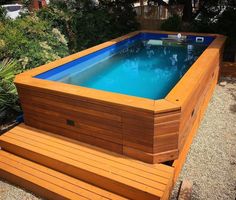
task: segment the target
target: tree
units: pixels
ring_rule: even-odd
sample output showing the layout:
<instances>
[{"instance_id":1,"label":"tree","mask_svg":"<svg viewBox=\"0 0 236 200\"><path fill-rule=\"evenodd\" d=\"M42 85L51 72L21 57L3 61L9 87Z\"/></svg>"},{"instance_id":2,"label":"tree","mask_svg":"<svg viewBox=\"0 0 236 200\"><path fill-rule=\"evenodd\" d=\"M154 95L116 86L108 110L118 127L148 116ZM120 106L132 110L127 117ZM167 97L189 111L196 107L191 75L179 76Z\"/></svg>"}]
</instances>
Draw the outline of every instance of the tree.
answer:
<instances>
[{"instance_id":1,"label":"tree","mask_svg":"<svg viewBox=\"0 0 236 200\"><path fill-rule=\"evenodd\" d=\"M188 22L192 21L192 0L186 0L185 3L183 11L182 21L184 22Z\"/></svg>"},{"instance_id":2,"label":"tree","mask_svg":"<svg viewBox=\"0 0 236 200\"><path fill-rule=\"evenodd\" d=\"M53 26L57 27L61 30L64 35L66 35L69 41L69 47L72 52L76 52L87 48L111 39L125 34L132 31L137 30L138 26L136 19L136 14L133 8L134 0L100 0L96 2L93 0L76 0L60 1L52 0L48 7L38 12L38 16L44 19L53 22Z\"/></svg>"},{"instance_id":3,"label":"tree","mask_svg":"<svg viewBox=\"0 0 236 200\"><path fill-rule=\"evenodd\" d=\"M0 5L2 5L12 3L15 1L11 0L0 0Z\"/></svg>"},{"instance_id":4,"label":"tree","mask_svg":"<svg viewBox=\"0 0 236 200\"><path fill-rule=\"evenodd\" d=\"M6 14L7 14L6 9L0 6L0 23L6 20L7 19Z\"/></svg>"},{"instance_id":5,"label":"tree","mask_svg":"<svg viewBox=\"0 0 236 200\"><path fill-rule=\"evenodd\" d=\"M167 5L167 3L165 1L161 0L148 0L148 5L151 5L152 4L160 6L161 5Z\"/></svg>"}]
</instances>

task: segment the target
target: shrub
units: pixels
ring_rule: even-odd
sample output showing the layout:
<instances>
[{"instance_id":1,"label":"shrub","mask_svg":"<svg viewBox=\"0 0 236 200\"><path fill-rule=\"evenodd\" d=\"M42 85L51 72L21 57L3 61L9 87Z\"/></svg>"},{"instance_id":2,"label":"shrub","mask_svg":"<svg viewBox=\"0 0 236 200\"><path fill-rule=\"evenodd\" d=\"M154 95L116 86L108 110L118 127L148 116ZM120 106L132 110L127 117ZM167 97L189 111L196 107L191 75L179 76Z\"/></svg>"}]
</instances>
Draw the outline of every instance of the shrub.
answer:
<instances>
[{"instance_id":1,"label":"shrub","mask_svg":"<svg viewBox=\"0 0 236 200\"><path fill-rule=\"evenodd\" d=\"M0 64L0 116L2 110L10 109L20 111L16 89L13 83L13 78L15 74L34 67L47 63L65 56L69 54L68 43L71 52L75 52L119 36L137 29L138 25L136 21L136 15L132 5L133 0L100 0L98 4L91 0L74 0L62 1L50 0L51 4L47 7L31 15L25 14L15 20L1 20L0 25L0 61L11 57L15 61L5 61ZM0 10L0 17L5 18L4 10Z\"/></svg>"},{"instance_id":2,"label":"shrub","mask_svg":"<svg viewBox=\"0 0 236 200\"><path fill-rule=\"evenodd\" d=\"M223 12L223 13L219 18L217 24L217 32L228 36L232 41L236 42L236 8L228 8L227 10Z\"/></svg>"},{"instance_id":3,"label":"shrub","mask_svg":"<svg viewBox=\"0 0 236 200\"><path fill-rule=\"evenodd\" d=\"M69 45L71 52L76 52L108 40L122 35L135 30L138 28L138 24L136 20L136 14L133 8L133 0L99 0L99 3L95 3L95 1L91 0L78 0L58 1L52 0L50 4L47 8L40 10L37 15L44 20L51 21L53 22L53 26L59 28L62 32L69 40Z\"/></svg>"},{"instance_id":4,"label":"shrub","mask_svg":"<svg viewBox=\"0 0 236 200\"><path fill-rule=\"evenodd\" d=\"M81 49L89 47L122 35L128 33L137 29L138 25L136 21L136 14L134 11L132 4L133 1L129 0L121 0L111 1L104 0L99 2L99 6L98 4L97 8L95 4L96 11L94 12L94 8L86 9L83 12L81 16L77 16L77 27L78 35L77 39L78 45Z\"/></svg>"},{"instance_id":5,"label":"shrub","mask_svg":"<svg viewBox=\"0 0 236 200\"><path fill-rule=\"evenodd\" d=\"M34 16L27 16L13 20L6 20L0 23L0 61L3 60L5 61L0 62L0 122L5 120L13 112L18 112L21 110L19 105L17 92L15 87L13 81L15 74L19 73L25 70L36 67L40 65L44 64L65 56L69 54L69 51L67 46L67 42L65 38L58 29L52 27L50 23L46 21L44 21L33 15ZM14 60L9 60L6 58L11 58Z\"/></svg>"},{"instance_id":6,"label":"shrub","mask_svg":"<svg viewBox=\"0 0 236 200\"><path fill-rule=\"evenodd\" d=\"M20 110L17 93L15 86L13 83L13 81L14 77L17 72L17 66L16 61L6 59L5 61L0 62L0 113L4 110L9 108L16 111L20 111Z\"/></svg>"},{"instance_id":7,"label":"shrub","mask_svg":"<svg viewBox=\"0 0 236 200\"><path fill-rule=\"evenodd\" d=\"M0 4L0 22L5 21L7 17L6 16L7 13L5 8L3 8Z\"/></svg>"},{"instance_id":8,"label":"shrub","mask_svg":"<svg viewBox=\"0 0 236 200\"><path fill-rule=\"evenodd\" d=\"M161 24L161 29L167 31L181 31L181 18L177 15L172 15L174 16L170 17Z\"/></svg>"},{"instance_id":9,"label":"shrub","mask_svg":"<svg viewBox=\"0 0 236 200\"><path fill-rule=\"evenodd\" d=\"M11 20L3 23L0 27L0 60L3 60L5 58L12 58L16 60L18 66L20 66L20 71L36 67L40 65L44 64L68 55L69 50L68 49L66 40L59 30L52 27L50 23L42 20L35 16L25 16L27 17L17 19L13 21Z\"/></svg>"},{"instance_id":10,"label":"shrub","mask_svg":"<svg viewBox=\"0 0 236 200\"><path fill-rule=\"evenodd\" d=\"M67 39L68 41L68 46L71 53L76 52L77 47L76 46L76 40L75 23L72 21L75 20L74 15L74 13L66 7L66 3L64 2L65 6L60 6L63 2L59 2L61 1L54 3L50 3L49 6L46 7L41 9L37 12L37 16L42 20L51 22L53 27L59 29Z\"/></svg>"}]
</instances>

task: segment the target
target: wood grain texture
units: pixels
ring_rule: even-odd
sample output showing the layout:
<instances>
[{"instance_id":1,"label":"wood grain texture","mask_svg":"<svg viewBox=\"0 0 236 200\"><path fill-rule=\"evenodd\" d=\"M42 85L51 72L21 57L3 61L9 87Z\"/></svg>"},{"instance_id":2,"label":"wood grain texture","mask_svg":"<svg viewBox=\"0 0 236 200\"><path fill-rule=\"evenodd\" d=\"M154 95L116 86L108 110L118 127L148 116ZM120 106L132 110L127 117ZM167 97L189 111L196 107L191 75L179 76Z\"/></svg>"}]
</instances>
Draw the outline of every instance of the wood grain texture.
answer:
<instances>
[{"instance_id":1,"label":"wood grain texture","mask_svg":"<svg viewBox=\"0 0 236 200\"><path fill-rule=\"evenodd\" d=\"M152 31L143 30L135 32L102 44L70 56L31 70L17 76L15 81L24 113L25 123L30 126L55 133L64 136L120 153L145 162L154 163L177 159L184 146L190 132L202 109L204 102L204 97L210 92L211 84L215 80L215 76L218 72L221 61L224 44L226 37L216 34L209 34L181 33L184 35L203 35L216 37L215 39L196 61L183 77L164 99L154 101L154 100L113 93L57 82L34 78L34 76L41 73L59 66L68 62L97 51L142 32L177 34L172 32Z\"/></svg>"},{"instance_id":2,"label":"wood grain texture","mask_svg":"<svg viewBox=\"0 0 236 200\"><path fill-rule=\"evenodd\" d=\"M54 200L57 199L61 200L70 199L78 200L79 199L83 200L92 199L98 200L99 199L107 200L112 199L116 200L117 199L123 200L128 198L117 195L113 193L79 180L66 175L41 165L25 159L19 157L10 153L0 150L0 166L1 178L26 189L41 197Z\"/></svg>"},{"instance_id":3,"label":"wood grain texture","mask_svg":"<svg viewBox=\"0 0 236 200\"><path fill-rule=\"evenodd\" d=\"M172 182L174 170L170 167L161 164L157 165L149 165L145 163L136 161L126 157L88 145L43 131L23 125L18 126L1 136L0 137L0 144L2 149L28 160L30 160L46 167L52 169L79 179L95 186L130 199L161 199L166 191L167 190L172 187ZM36 171L31 173L36 176L44 178L51 182L51 178ZM27 167L16 165L15 168L19 167L19 170L23 170L27 171ZM29 177L25 177L26 180L31 180L31 176ZM57 190L55 194L59 194ZM30 173L34 170L29 170ZM0 168L1 166L1 159L0 161Z\"/></svg>"},{"instance_id":4,"label":"wood grain texture","mask_svg":"<svg viewBox=\"0 0 236 200\"><path fill-rule=\"evenodd\" d=\"M198 126L200 122L199 117L201 110L204 105L204 99L206 95L211 94L210 88L212 84L216 84L216 79L218 79L219 66L221 65L221 61L222 55L225 39L224 37L220 37L215 39L213 43L208 47L199 58L193 65L186 74L167 96L166 99L177 104L181 107L181 118L179 126L179 133L178 148L181 152L189 134L190 134L195 122L198 120ZM204 65L204 67L200 66Z\"/></svg>"},{"instance_id":5,"label":"wood grain texture","mask_svg":"<svg viewBox=\"0 0 236 200\"><path fill-rule=\"evenodd\" d=\"M216 85L218 80L219 70L219 69L220 68L216 67L213 79L209 84L209 87L206 88L207 92L205 92L205 96L204 94L201 101L200 100L201 104L200 109L196 115L197 115L195 121L194 121L192 126L189 128L188 133L186 136L185 142L183 145L183 147L179 155L178 159L175 160L172 165L175 170L174 179L173 178L174 183L175 183L181 170L183 166L188 153L188 152L193 140L201 121L207 108L207 106L212 96Z\"/></svg>"}]
</instances>

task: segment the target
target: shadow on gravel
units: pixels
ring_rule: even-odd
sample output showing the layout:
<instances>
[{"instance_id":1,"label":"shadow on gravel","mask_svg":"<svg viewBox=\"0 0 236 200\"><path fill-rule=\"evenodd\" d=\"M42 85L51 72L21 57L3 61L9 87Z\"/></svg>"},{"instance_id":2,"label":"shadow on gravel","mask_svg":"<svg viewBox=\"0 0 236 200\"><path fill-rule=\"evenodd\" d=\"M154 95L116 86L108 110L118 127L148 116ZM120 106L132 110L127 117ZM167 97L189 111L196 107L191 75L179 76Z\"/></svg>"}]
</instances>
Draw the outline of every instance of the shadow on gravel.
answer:
<instances>
[{"instance_id":1,"label":"shadow on gravel","mask_svg":"<svg viewBox=\"0 0 236 200\"><path fill-rule=\"evenodd\" d=\"M230 90L230 94L231 94L235 102L235 104L231 105L230 104L230 109L231 113L236 113L236 94L234 93L235 91Z\"/></svg>"},{"instance_id":2,"label":"shadow on gravel","mask_svg":"<svg viewBox=\"0 0 236 200\"><path fill-rule=\"evenodd\" d=\"M221 87L225 87L228 83L231 84L236 84L236 76L235 78L229 77L221 77L218 83ZM235 114L236 112L236 90L231 88L232 89L229 89L228 88L229 92L233 98L235 103L229 106L231 107L229 109L231 113Z\"/></svg>"}]
</instances>

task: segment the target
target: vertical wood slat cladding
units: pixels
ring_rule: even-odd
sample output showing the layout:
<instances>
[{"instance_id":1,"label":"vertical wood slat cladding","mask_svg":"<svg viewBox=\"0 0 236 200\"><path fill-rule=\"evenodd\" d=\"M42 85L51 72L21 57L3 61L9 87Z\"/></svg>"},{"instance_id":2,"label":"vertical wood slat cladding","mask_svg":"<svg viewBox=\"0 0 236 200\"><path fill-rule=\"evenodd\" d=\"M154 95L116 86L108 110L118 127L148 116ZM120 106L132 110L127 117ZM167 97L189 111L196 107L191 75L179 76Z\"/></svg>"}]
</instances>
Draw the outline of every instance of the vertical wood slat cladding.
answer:
<instances>
[{"instance_id":1,"label":"vertical wood slat cladding","mask_svg":"<svg viewBox=\"0 0 236 200\"><path fill-rule=\"evenodd\" d=\"M153 100L101 91L57 82L38 79L33 77L36 75L78 58L82 55L86 55L109 45L109 43L105 43L89 50L75 54L63 59L29 71L17 76L15 81L24 113L25 121L27 125L49 131L87 143L94 145L150 163L157 163L177 159L193 126L200 119L199 114L206 105L204 98L208 95L218 73L220 64L225 37L218 35L214 35L216 38L203 54L197 60L184 76L170 92L165 99L153 101ZM126 39L140 32L137 32L135 32L121 38ZM116 43L120 39L111 43Z\"/></svg>"}]
</instances>

